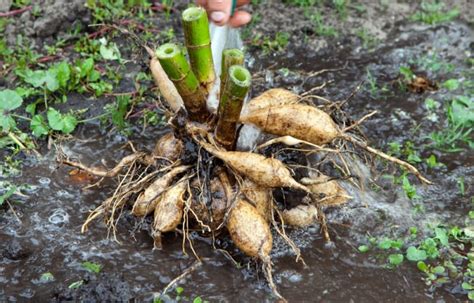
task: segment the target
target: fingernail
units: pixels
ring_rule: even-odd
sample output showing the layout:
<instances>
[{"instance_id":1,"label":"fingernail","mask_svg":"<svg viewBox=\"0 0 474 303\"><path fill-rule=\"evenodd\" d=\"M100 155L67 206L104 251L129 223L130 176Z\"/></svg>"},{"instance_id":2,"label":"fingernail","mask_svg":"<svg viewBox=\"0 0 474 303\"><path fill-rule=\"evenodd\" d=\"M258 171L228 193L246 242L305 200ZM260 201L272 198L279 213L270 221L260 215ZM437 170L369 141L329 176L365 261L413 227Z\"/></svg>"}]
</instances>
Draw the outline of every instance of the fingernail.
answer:
<instances>
[{"instance_id":1,"label":"fingernail","mask_svg":"<svg viewBox=\"0 0 474 303\"><path fill-rule=\"evenodd\" d=\"M223 21L225 17L225 13L220 11L214 11L216 12L212 12L210 16L213 21L215 22L219 22Z\"/></svg>"}]
</instances>

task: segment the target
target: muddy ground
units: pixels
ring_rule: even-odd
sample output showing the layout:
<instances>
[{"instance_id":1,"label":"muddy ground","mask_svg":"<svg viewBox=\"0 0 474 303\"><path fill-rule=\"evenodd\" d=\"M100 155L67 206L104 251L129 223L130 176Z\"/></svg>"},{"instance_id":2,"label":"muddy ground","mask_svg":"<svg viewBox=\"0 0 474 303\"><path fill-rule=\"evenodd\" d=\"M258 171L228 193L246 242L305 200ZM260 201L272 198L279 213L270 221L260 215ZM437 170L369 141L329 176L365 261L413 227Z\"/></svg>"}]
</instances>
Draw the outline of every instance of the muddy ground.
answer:
<instances>
[{"instance_id":1,"label":"muddy ground","mask_svg":"<svg viewBox=\"0 0 474 303\"><path fill-rule=\"evenodd\" d=\"M330 0L319 7L325 25L337 31L337 36L323 36L306 14L309 8L273 1L264 2L249 7L257 21L243 31L247 53L247 65L254 76L252 96L272 87L283 87L301 93L325 83L325 87L313 93L334 101L340 101L352 96L343 109L355 120L375 109L379 113L361 126L362 130L373 146L388 152L390 142L412 142L423 159L433 154L443 166L431 168L424 162L416 164L435 185L423 187L413 178L420 199L409 200L403 189L383 176L397 173L395 169L373 159L369 159L379 170L370 170L365 164L359 167L366 179L361 181L366 187L365 191L357 190L347 182L344 186L354 198L345 207L327 210L334 246L326 245L317 226L288 232L301 249L308 268L296 263L292 252L276 235L273 254L276 285L290 302L310 301L327 302L351 301L356 302L451 302L466 300L466 292L457 284L427 285L415 264L405 262L395 269L388 269L384 253L361 254L356 248L370 237L394 237L406 234L413 225L425 232L427 223L462 224L472 205L474 169L474 155L468 147L452 154L432 147L427 137L431 132L447 128L445 105L459 94L473 99L472 68L474 2L467 1L446 1L446 9L460 7L460 18L437 25L429 25L409 20L422 4L417 1L352 1L347 10L347 18L342 22ZM180 234L167 235L163 251L154 251L147 225L124 212L118 233L121 244L107 238L107 228L99 222L94 223L89 232L81 235L80 228L89 212L113 191L113 181L98 188L81 190L86 184L69 176L70 169L57 164L55 144L84 163L98 166L103 158L109 166L130 152L123 147L129 139L139 148L151 150L156 139L166 130L163 124L144 129L138 114L129 121L131 131L127 136L111 127L103 127L96 121L79 125L70 138L58 138L53 146L43 139L38 141L41 158L21 151L12 158L21 161L17 172L3 170L1 177L17 184L28 184L23 196L16 197L0 209L0 301L129 301L150 301L171 281L195 263L194 256L182 254ZM216 244L231 253L239 263L238 267L220 251L211 249L208 239L194 235L196 250L205 262L177 284L184 288L184 302L199 296L211 302L273 301L263 276L255 264L244 257L225 240ZM8 18L4 31L7 43L13 46L19 35L29 38L32 48L42 52L44 46L60 39L76 41L70 30L76 28L83 34L95 33L96 28L86 27L95 17L80 1L35 1L30 10ZM113 92L127 92L135 90L133 80L138 72L148 72L140 54L128 47L129 41L115 34L123 56L131 60L121 72L125 75ZM87 95L69 94L67 103L56 105L62 110L88 108L85 119L102 113L104 105L114 101L114 96L93 98ZM169 15L158 10L144 18L162 32L172 27L178 39L182 39L178 13L188 4L177 2ZM401 66L410 66L413 71L434 83L437 89L415 92L400 87ZM281 50L261 43L267 37L273 39L278 32L288 33L288 45ZM103 265L99 274L89 272L81 265L85 260ZM448 79L456 79L465 84L453 91L440 85ZM10 73L0 82L0 86L16 88L15 76ZM64 47L56 59L77 57L72 48ZM429 112L425 103L428 97L440 104ZM177 301L176 293L173 289L164 300ZM12 153L6 149L0 152L5 161ZM40 279L47 271L55 277L51 280ZM459 193L459 179L464 179L464 193ZM338 69L315 75L311 74L324 69ZM70 285L82 281L77 288Z\"/></svg>"}]
</instances>

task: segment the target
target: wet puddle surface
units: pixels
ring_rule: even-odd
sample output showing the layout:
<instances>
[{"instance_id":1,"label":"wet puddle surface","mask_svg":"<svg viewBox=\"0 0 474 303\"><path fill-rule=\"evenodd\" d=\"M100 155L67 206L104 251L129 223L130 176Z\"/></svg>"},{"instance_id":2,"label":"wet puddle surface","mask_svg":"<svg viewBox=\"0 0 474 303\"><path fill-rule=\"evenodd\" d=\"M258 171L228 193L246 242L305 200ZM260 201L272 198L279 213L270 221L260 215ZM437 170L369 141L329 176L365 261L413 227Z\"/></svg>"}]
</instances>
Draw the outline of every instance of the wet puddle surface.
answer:
<instances>
[{"instance_id":1,"label":"wet puddle surface","mask_svg":"<svg viewBox=\"0 0 474 303\"><path fill-rule=\"evenodd\" d=\"M27 196L14 205L16 215L6 207L0 218L0 301L57 301L79 298L84 301L107 301L135 299L148 302L169 283L194 264L195 260L189 247L185 256L182 251L180 234L166 235L163 251L152 250L154 244L145 224L140 225L126 210L122 215L117 236L121 244L107 238L107 229L100 220L92 223L87 233L81 234L80 229L90 210L101 203L113 190L113 181L93 189L81 190L89 182L88 177L70 175L71 168L59 166L55 159L55 152L42 149L43 157L37 161L26 159L21 174L9 180L17 184L31 184L30 188L22 192ZM447 166L437 169L423 170L436 185L424 187L415 182L424 210L422 215L413 212L414 202L408 199L401 188L388 185L386 190L360 192L345 184L354 199L341 209L327 210L334 246L327 247L317 227L287 232L300 248L307 267L295 262L294 254L276 234L272 257L274 264L274 277L281 294L292 302L408 302L421 301L455 302L462 298L460 289L453 289L448 286L432 291L421 278L421 274L412 263L404 263L396 269L388 269L375 254L360 254L356 248L368 235L379 236L404 233L411 226L422 228L428 222L461 222L470 208L474 170L473 153L467 148L463 152L439 154L439 161ZM431 131L445 127L435 119L429 120L423 103L427 97L446 103L456 95L442 88L435 92L415 93L397 88L400 66L410 66L410 60L419 60L417 67L433 56L454 66L450 74L459 75L470 68L465 64L466 52L472 51L473 30L460 22L436 27L400 25L400 29L390 34L390 43L382 44L372 52L346 46L335 49L331 56L321 56L302 45L283 57L276 57L253 64L250 68L256 73L278 62L278 69L261 72L262 78L255 80L253 95L269 87L287 87L302 92L328 81L333 81L314 93L332 100L345 100L364 79L363 85L348 102L346 109L355 120L373 110L378 110L378 114L361 127L374 147L383 147L393 141L413 140L418 145ZM176 284L184 288L184 296L191 298L198 296L210 301L235 302L243 298L249 302L273 301L263 275L255 264L244 258L231 246L227 248L241 264L240 269L221 252L211 248L210 240L195 235L195 248L204 263ZM102 158L110 166L129 152L121 135L103 133L98 127L80 126L76 140L61 143L65 152L90 165L99 165ZM140 148L150 148L161 130L130 139ZM82 265L86 260L103 266L99 274L88 272ZM369 87L370 77L377 79L376 88L387 87L387 93L380 89L372 95ZM421 71L429 79L442 82L448 78L436 79L434 72L426 67ZM458 178L462 176L467 187L464 196L459 195ZM343 68L307 78L308 73L320 70ZM40 277L49 271L54 277L54 281L45 281ZM78 289L67 289L76 281L84 281ZM434 114L445 116L442 104ZM169 300L174 300L175 293L172 289Z\"/></svg>"}]
</instances>

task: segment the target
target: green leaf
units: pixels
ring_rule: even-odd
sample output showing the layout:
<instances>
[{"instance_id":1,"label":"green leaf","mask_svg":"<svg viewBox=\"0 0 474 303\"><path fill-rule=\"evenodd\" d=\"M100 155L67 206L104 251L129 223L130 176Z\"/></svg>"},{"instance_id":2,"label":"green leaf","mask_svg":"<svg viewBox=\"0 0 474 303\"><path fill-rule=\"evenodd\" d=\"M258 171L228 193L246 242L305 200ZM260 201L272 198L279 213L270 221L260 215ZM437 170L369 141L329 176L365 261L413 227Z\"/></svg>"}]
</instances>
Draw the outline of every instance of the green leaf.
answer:
<instances>
[{"instance_id":1,"label":"green leaf","mask_svg":"<svg viewBox=\"0 0 474 303\"><path fill-rule=\"evenodd\" d=\"M74 130L78 123L77 119L72 115L70 114L66 114L68 115L63 116L63 122L64 124L62 130L63 133L68 134L72 132Z\"/></svg>"},{"instance_id":2,"label":"green leaf","mask_svg":"<svg viewBox=\"0 0 474 303\"><path fill-rule=\"evenodd\" d=\"M51 107L48 110L47 114L48 122L49 125L53 130L60 131L62 130L64 126L62 114L55 109Z\"/></svg>"},{"instance_id":3,"label":"green leaf","mask_svg":"<svg viewBox=\"0 0 474 303\"><path fill-rule=\"evenodd\" d=\"M25 74L25 75L22 76L24 81L27 83L31 84L33 87L38 88L43 87L46 80L46 75L45 71L41 70L39 70L33 71L28 69Z\"/></svg>"},{"instance_id":4,"label":"green leaf","mask_svg":"<svg viewBox=\"0 0 474 303\"><path fill-rule=\"evenodd\" d=\"M469 291L468 294L468 299L472 301L474 301L474 291Z\"/></svg>"},{"instance_id":5,"label":"green leaf","mask_svg":"<svg viewBox=\"0 0 474 303\"><path fill-rule=\"evenodd\" d=\"M101 271L101 267L103 267L99 264L87 261L82 263L82 267L91 272L98 273Z\"/></svg>"},{"instance_id":6,"label":"green leaf","mask_svg":"<svg viewBox=\"0 0 474 303\"><path fill-rule=\"evenodd\" d=\"M54 277L52 273L50 272L45 272L47 273L43 273L40 278L41 281L44 282L54 281Z\"/></svg>"},{"instance_id":7,"label":"green leaf","mask_svg":"<svg viewBox=\"0 0 474 303\"><path fill-rule=\"evenodd\" d=\"M445 268L442 266L437 266L433 268L432 272L435 274L439 275L444 273L445 272Z\"/></svg>"},{"instance_id":8,"label":"green leaf","mask_svg":"<svg viewBox=\"0 0 474 303\"><path fill-rule=\"evenodd\" d=\"M369 247L366 245L362 245L358 247L359 252L364 253L368 251L369 251Z\"/></svg>"},{"instance_id":9,"label":"green leaf","mask_svg":"<svg viewBox=\"0 0 474 303\"><path fill-rule=\"evenodd\" d=\"M49 69L45 74L45 80L46 86L49 91L53 92L59 89L59 82L57 78L57 74L55 70Z\"/></svg>"},{"instance_id":10,"label":"green leaf","mask_svg":"<svg viewBox=\"0 0 474 303\"><path fill-rule=\"evenodd\" d=\"M449 244L448 234L446 230L442 228L435 228L435 238L437 238L440 242L442 246L447 247Z\"/></svg>"},{"instance_id":11,"label":"green leaf","mask_svg":"<svg viewBox=\"0 0 474 303\"><path fill-rule=\"evenodd\" d=\"M474 211L469 211L468 215L470 219L474 219Z\"/></svg>"},{"instance_id":12,"label":"green leaf","mask_svg":"<svg viewBox=\"0 0 474 303\"><path fill-rule=\"evenodd\" d=\"M0 205L1 205L8 199L16 192L17 188L16 186L11 186L4 194L0 195Z\"/></svg>"},{"instance_id":13,"label":"green leaf","mask_svg":"<svg viewBox=\"0 0 474 303\"><path fill-rule=\"evenodd\" d=\"M422 261L426 260L427 256L426 252L423 250L415 248L417 247L411 246L407 249L406 253L407 255L407 259L411 261Z\"/></svg>"},{"instance_id":14,"label":"green leaf","mask_svg":"<svg viewBox=\"0 0 474 303\"><path fill-rule=\"evenodd\" d=\"M404 258L403 254L393 254L389 255L389 263L392 265L397 266L403 262Z\"/></svg>"},{"instance_id":15,"label":"green leaf","mask_svg":"<svg viewBox=\"0 0 474 303\"><path fill-rule=\"evenodd\" d=\"M30 127L34 136L39 137L43 135L47 135L49 131L49 129L43 116L38 114L33 117L30 123Z\"/></svg>"},{"instance_id":16,"label":"green leaf","mask_svg":"<svg viewBox=\"0 0 474 303\"><path fill-rule=\"evenodd\" d=\"M461 285L464 290L474 290L474 286L467 282L463 282L462 285Z\"/></svg>"},{"instance_id":17,"label":"green leaf","mask_svg":"<svg viewBox=\"0 0 474 303\"><path fill-rule=\"evenodd\" d=\"M392 240L386 238L384 239L378 243L378 248L385 250L389 249L391 248Z\"/></svg>"},{"instance_id":18,"label":"green leaf","mask_svg":"<svg viewBox=\"0 0 474 303\"><path fill-rule=\"evenodd\" d=\"M121 56L116 44L114 43L107 43L107 41L104 37L100 40L101 44L100 49L100 53L104 60L119 60Z\"/></svg>"},{"instance_id":19,"label":"green leaf","mask_svg":"<svg viewBox=\"0 0 474 303\"><path fill-rule=\"evenodd\" d=\"M450 91L455 90L458 88L459 88L460 84L458 80L456 79L450 79L446 81L442 84L442 86Z\"/></svg>"},{"instance_id":20,"label":"green leaf","mask_svg":"<svg viewBox=\"0 0 474 303\"><path fill-rule=\"evenodd\" d=\"M411 235L416 235L418 231L417 227L413 226L414 227L410 227L409 230Z\"/></svg>"},{"instance_id":21,"label":"green leaf","mask_svg":"<svg viewBox=\"0 0 474 303\"><path fill-rule=\"evenodd\" d=\"M67 287L70 289L76 289L83 285L84 281L83 280L79 280L81 281L77 281L72 283Z\"/></svg>"},{"instance_id":22,"label":"green leaf","mask_svg":"<svg viewBox=\"0 0 474 303\"><path fill-rule=\"evenodd\" d=\"M2 111L0 111L0 129L4 132L8 132L12 129L16 127L16 124L14 119L9 115Z\"/></svg>"},{"instance_id":23,"label":"green leaf","mask_svg":"<svg viewBox=\"0 0 474 303\"><path fill-rule=\"evenodd\" d=\"M464 96L460 96L453 100L449 109L449 116L451 121L456 125L461 125L468 126L474 123L474 101Z\"/></svg>"},{"instance_id":24,"label":"green leaf","mask_svg":"<svg viewBox=\"0 0 474 303\"><path fill-rule=\"evenodd\" d=\"M0 110L4 110L9 111L13 110L21 106L23 101L23 98L15 91L8 89L0 91Z\"/></svg>"},{"instance_id":25,"label":"green leaf","mask_svg":"<svg viewBox=\"0 0 474 303\"><path fill-rule=\"evenodd\" d=\"M63 115L52 107L51 106L48 110L47 114L48 122L49 126L54 130L64 132L62 133L68 134L72 132L75 128L77 126L78 122L76 118L70 114Z\"/></svg>"},{"instance_id":26,"label":"green leaf","mask_svg":"<svg viewBox=\"0 0 474 303\"><path fill-rule=\"evenodd\" d=\"M428 267L425 262L421 261L418 261L417 263L417 267L420 271L425 272L427 272L428 268Z\"/></svg>"},{"instance_id":27,"label":"green leaf","mask_svg":"<svg viewBox=\"0 0 474 303\"><path fill-rule=\"evenodd\" d=\"M196 297L193 301L193 303L201 303L204 301L200 298L202 297Z\"/></svg>"},{"instance_id":28,"label":"green leaf","mask_svg":"<svg viewBox=\"0 0 474 303\"><path fill-rule=\"evenodd\" d=\"M178 296L182 294L184 292L184 288L180 287L177 287L176 290L176 292Z\"/></svg>"},{"instance_id":29,"label":"green leaf","mask_svg":"<svg viewBox=\"0 0 474 303\"><path fill-rule=\"evenodd\" d=\"M94 66L94 62L93 58L89 58L85 60L84 60L80 66L80 77L83 78L87 77L93 70Z\"/></svg>"},{"instance_id":30,"label":"green leaf","mask_svg":"<svg viewBox=\"0 0 474 303\"><path fill-rule=\"evenodd\" d=\"M59 64L55 66L56 73L58 82L60 87L65 89L66 87L67 89L67 84L70 78L71 71L69 65L66 61L64 61Z\"/></svg>"}]
</instances>

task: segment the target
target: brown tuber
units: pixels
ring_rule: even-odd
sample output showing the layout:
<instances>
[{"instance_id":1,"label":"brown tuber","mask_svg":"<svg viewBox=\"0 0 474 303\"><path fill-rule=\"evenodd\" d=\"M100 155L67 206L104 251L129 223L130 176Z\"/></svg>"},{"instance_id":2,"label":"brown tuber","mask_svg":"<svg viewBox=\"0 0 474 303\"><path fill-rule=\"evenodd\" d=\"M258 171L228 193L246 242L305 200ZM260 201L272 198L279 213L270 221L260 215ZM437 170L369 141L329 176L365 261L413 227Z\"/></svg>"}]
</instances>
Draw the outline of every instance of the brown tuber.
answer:
<instances>
[{"instance_id":1,"label":"brown tuber","mask_svg":"<svg viewBox=\"0 0 474 303\"><path fill-rule=\"evenodd\" d=\"M232 168L241 174L246 176L251 180L261 186L269 188L280 187L287 187L302 190L309 193L309 189L294 180L289 170L280 160L272 158L267 158L262 155L249 152L229 151L222 151L205 142L199 141L199 144L204 147L207 151L223 161Z\"/></svg>"},{"instance_id":2,"label":"brown tuber","mask_svg":"<svg viewBox=\"0 0 474 303\"><path fill-rule=\"evenodd\" d=\"M267 222L271 222L272 212L272 207L273 203L271 190L268 188L262 187L253 182L248 179L245 179L240 190L248 201L250 201L255 207L257 211Z\"/></svg>"},{"instance_id":3,"label":"brown tuber","mask_svg":"<svg viewBox=\"0 0 474 303\"><path fill-rule=\"evenodd\" d=\"M133 205L132 214L139 217L148 215L154 210L156 206L160 199L162 193L169 188L173 181L176 176L188 170L190 166L179 166L174 168L170 171L164 175L158 178L145 189L138 197Z\"/></svg>"},{"instance_id":4,"label":"brown tuber","mask_svg":"<svg viewBox=\"0 0 474 303\"><path fill-rule=\"evenodd\" d=\"M258 212L256 208L243 199L239 199L230 214L227 224L227 228L234 243L242 252L251 257L259 258L263 260L267 260L272 248L272 236L269 225L265 220Z\"/></svg>"},{"instance_id":5,"label":"brown tuber","mask_svg":"<svg viewBox=\"0 0 474 303\"><path fill-rule=\"evenodd\" d=\"M253 112L257 110L272 106L277 107L286 104L293 104L297 103L300 98L298 95L285 89L277 88L272 89L268 90L256 97L250 100L246 106L246 112Z\"/></svg>"},{"instance_id":6,"label":"brown tuber","mask_svg":"<svg viewBox=\"0 0 474 303\"><path fill-rule=\"evenodd\" d=\"M329 143L339 136L340 132L337 126L328 114L312 106L299 104L288 104L284 105L267 107L250 112L245 115L241 115L240 120L243 123L250 123L255 125L268 133L278 135L289 135L296 138L304 140L317 145Z\"/></svg>"},{"instance_id":7,"label":"brown tuber","mask_svg":"<svg viewBox=\"0 0 474 303\"><path fill-rule=\"evenodd\" d=\"M183 142L177 138L175 136L173 132L169 132L161 137L157 142L154 149L153 154L154 157L165 159L173 162L177 160L182 156L184 148Z\"/></svg>"},{"instance_id":8,"label":"brown tuber","mask_svg":"<svg viewBox=\"0 0 474 303\"><path fill-rule=\"evenodd\" d=\"M344 188L342 188L336 180L331 180L328 176L323 175L313 178L304 178L300 181L304 184L316 195L322 195L321 199L317 202L322 206L338 206L346 203L351 198L347 193Z\"/></svg>"},{"instance_id":9,"label":"brown tuber","mask_svg":"<svg viewBox=\"0 0 474 303\"><path fill-rule=\"evenodd\" d=\"M187 181L181 181L166 191L159 200L154 211L153 236L156 249L161 249L161 233L174 231L180 223L183 217L184 199L184 195L187 189L188 183Z\"/></svg>"},{"instance_id":10,"label":"brown tuber","mask_svg":"<svg viewBox=\"0 0 474 303\"><path fill-rule=\"evenodd\" d=\"M317 222L318 216L318 212L317 208L313 205L304 205L302 204L288 210L284 210L282 213L282 218L284 223L294 227L303 228L313 224Z\"/></svg>"}]
</instances>

